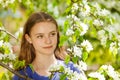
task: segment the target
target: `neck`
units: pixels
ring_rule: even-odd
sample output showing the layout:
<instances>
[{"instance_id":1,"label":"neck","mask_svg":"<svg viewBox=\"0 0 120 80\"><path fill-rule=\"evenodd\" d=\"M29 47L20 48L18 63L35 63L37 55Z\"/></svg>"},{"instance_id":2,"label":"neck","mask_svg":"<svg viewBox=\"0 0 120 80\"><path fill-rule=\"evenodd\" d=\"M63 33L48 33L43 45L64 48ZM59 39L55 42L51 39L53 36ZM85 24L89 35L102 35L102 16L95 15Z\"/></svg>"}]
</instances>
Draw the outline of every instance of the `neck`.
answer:
<instances>
[{"instance_id":1,"label":"neck","mask_svg":"<svg viewBox=\"0 0 120 80\"><path fill-rule=\"evenodd\" d=\"M53 53L53 55L44 55L38 54L40 55L36 55L36 57L32 64L42 66L48 66L56 62L56 59Z\"/></svg>"},{"instance_id":2,"label":"neck","mask_svg":"<svg viewBox=\"0 0 120 80\"><path fill-rule=\"evenodd\" d=\"M38 74L43 75L48 75L49 74L48 71L49 73L49 68L51 65L56 63L57 61L57 60L54 55L55 54L51 55L44 55L38 54L40 55L36 55L36 57L34 61L32 63L34 69Z\"/></svg>"}]
</instances>

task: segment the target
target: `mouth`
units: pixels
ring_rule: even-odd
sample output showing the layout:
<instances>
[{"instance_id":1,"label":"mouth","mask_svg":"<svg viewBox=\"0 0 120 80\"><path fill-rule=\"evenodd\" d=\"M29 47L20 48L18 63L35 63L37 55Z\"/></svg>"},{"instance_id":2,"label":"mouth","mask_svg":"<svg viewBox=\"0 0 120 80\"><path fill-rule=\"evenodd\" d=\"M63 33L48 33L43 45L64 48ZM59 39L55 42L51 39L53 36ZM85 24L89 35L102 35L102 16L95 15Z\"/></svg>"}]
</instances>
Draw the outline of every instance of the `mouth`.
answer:
<instances>
[{"instance_id":1,"label":"mouth","mask_svg":"<svg viewBox=\"0 0 120 80\"><path fill-rule=\"evenodd\" d=\"M49 49L47 48L52 48L54 46L46 46L42 48Z\"/></svg>"}]
</instances>

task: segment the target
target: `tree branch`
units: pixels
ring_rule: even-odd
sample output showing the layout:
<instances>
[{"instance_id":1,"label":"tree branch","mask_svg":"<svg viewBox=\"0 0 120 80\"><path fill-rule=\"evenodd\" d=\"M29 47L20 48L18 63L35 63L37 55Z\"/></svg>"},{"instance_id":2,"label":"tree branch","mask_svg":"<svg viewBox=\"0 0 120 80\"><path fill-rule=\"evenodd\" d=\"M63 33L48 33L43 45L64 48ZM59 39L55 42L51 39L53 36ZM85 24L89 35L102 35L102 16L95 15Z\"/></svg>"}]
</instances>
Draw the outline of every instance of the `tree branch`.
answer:
<instances>
[{"instance_id":1,"label":"tree branch","mask_svg":"<svg viewBox=\"0 0 120 80\"><path fill-rule=\"evenodd\" d=\"M7 34L11 36L18 41L19 41L15 36L6 30L4 29L0 29L0 31L6 32Z\"/></svg>"},{"instance_id":2,"label":"tree branch","mask_svg":"<svg viewBox=\"0 0 120 80\"><path fill-rule=\"evenodd\" d=\"M0 62L0 66L4 67L5 68L14 74L15 74L21 78L24 78L26 80L32 80L32 79L26 76L22 75L18 72L11 68L7 65L3 64L5 63Z\"/></svg>"}]
</instances>

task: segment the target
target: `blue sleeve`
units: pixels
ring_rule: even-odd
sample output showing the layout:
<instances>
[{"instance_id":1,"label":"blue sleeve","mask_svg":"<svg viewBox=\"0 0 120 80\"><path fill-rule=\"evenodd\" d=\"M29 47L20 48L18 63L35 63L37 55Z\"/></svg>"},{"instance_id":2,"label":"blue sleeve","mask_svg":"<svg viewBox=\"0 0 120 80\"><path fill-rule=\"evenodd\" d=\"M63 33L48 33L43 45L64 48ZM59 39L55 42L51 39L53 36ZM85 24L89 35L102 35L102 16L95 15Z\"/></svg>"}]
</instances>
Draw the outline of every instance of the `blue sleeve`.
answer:
<instances>
[{"instance_id":1,"label":"blue sleeve","mask_svg":"<svg viewBox=\"0 0 120 80\"><path fill-rule=\"evenodd\" d=\"M13 80L25 80L25 79L18 77L20 76L14 75L12 79ZM19 71L19 72L21 75L25 75L23 71Z\"/></svg>"},{"instance_id":2,"label":"blue sleeve","mask_svg":"<svg viewBox=\"0 0 120 80\"><path fill-rule=\"evenodd\" d=\"M70 69L74 71L75 73L75 71L79 73L83 72L81 71L76 67L75 66L73 62L69 62L68 67L70 67Z\"/></svg>"},{"instance_id":3,"label":"blue sleeve","mask_svg":"<svg viewBox=\"0 0 120 80\"><path fill-rule=\"evenodd\" d=\"M31 69L28 67L24 68L26 69L22 69L18 71L21 75L26 76L30 78L32 73ZM23 78L18 77L20 76L14 75L12 79L13 80L26 80Z\"/></svg>"},{"instance_id":4,"label":"blue sleeve","mask_svg":"<svg viewBox=\"0 0 120 80\"><path fill-rule=\"evenodd\" d=\"M59 64L62 64L64 67L69 68L71 69L69 70L73 70L74 73L76 71L77 73L81 73L83 72L76 67L75 66L75 65L71 60L67 65L64 61L60 60L59 59Z\"/></svg>"},{"instance_id":5,"label":"blue sleeve","mask_svg":"<svg viewBox=\"0 0 120 80\"><path fill-rule=\"evenodd\" d=\"M15 75L12 80L26 80L22 78L21 78L16 75Z\"/></svg>"},{"instance_id":6,"label":"blue sleeve","mask_svg":"<svg viewBox=\"0 0 120 80\"><path fill-rule=\"evenodd\" d=\"M83 70L81 70L74 66L76 65L72 62L71 61L68 65L72 71L73 69L74 73L75 71L80 74L83 75L84 80L87 80L87 78Z\"/></svg>"}]
</instances>

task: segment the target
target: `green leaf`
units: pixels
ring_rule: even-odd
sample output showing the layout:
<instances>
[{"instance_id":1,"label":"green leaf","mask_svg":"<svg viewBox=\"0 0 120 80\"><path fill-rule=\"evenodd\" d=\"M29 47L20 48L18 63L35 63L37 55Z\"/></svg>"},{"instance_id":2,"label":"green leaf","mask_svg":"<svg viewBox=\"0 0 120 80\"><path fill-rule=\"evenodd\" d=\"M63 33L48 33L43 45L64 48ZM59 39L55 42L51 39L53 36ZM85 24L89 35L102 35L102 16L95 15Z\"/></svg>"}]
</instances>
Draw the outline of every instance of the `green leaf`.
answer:
<instances>
[{"instance_id":1,"label":"green leaf","mask_svg":"<svg viewBox=\"0 0 120 80\"><path fill-rule=\"evenodd\" d=\"M33 65L31 64L29 64L30 68L31 68L32 72L34 72Z\"/></svg>"},{"instance_id":2,"label":"green leaf","mask_svg":"<svg viewBox=\"0 0 120 80\"><path fill-rule=\"evenodd\" d=\"M6 73L4 73L2 77L2 80L10 80L9 77L10 76Z\"/></svg>"},{"instance_id":3,"label":"green leaf","mask_svg":"<svg viewBox=\"0 0 120 80\"><path fill-rule=\"evenodd\" d=\"M74 34L72 37L72 40L75 44L76 40L76 36Z\"/></svg>"},{"instance_id":4,"label":"green leaf","mask_svg":"<svg viewBox=\"0 0 120 80\"><path fill-rule=\"evenodd\" d=\"M0 53L5 53L5 51L4 46L1 46L0 49Z\"/></svg>"},{"instance_id":5,"label":"green leaf","mask_svg":"<svg viewBox=\"0 0 120 80\"><path fill-rule=\"evenodd\" d=\"M75 44L78 39L80 35L78 34L80 34L79 30L75 30L75 32L73 36L72 37L73 42L74 42Z\"/></svg>"},{"instance_id":6,"label":"green leaf","mask_svg":"<svg viewBox=\"0 0 120 80\"><path fill-rule=\"evenodd\" d=\"M66 0L67 2L66 1L67 5L69 5L71 4L71 0Z\"/></svg>"},{"instance_id":7,"label":"green leaf","mask_svg":"<svg viewBox=\"0 0 120 80\"><path fill-rule=\"evenodd\" d=\"M1 22L0 23L0 27L3 26Z\"/></svg>"},{"instance_id":8,"label":"green leaf","mask_svg":"<svg viewBox=\"0 0 120 80\"><path fill-rule=\"evenodd\" d=\"M71 7L67 7L69 8L66 8L65 13L68 14L70 13L71 9Z\"/></svg>"},{"instance_id":9,"label":"green leaf","mask_svg":"<svg viewBox=\"0 0 120 80\"><path fill-rule=\"evenodd\" d=\"M25 61L24 60L22 61L16 60L14 64L13 65L15 69L22 68L24 65L25 67Z\"/></svg>"},{"instance_id":10,"label":"green leaf","mask_svg":"<svg viewBox=\"0 0 120 80\"><path fill-rule=\"evenodd\" d=\"M62 66L60 66L60 71L63 72L64 71L64 67Z\"/></svg>"},{"instance_id":11,"label":"green leaf","mask_svg":"<svg viewBox=\"0 0 120 80\"><path fill-rule=\"evenodd\" d=\"M59 47L62 46L63 46L63 44L67 41L68 37L63 35L61 35L60 40Z\"/></svg>"},{"instance_id":12,"label":"green leaf","mask_svg":"<svg viewBox=\"0 0 120 80\"><path fill-rule=\"evenodd\" d=\"M66 74L61 74L60 76L60 80L65 80L67 76Z\"/></svg>"},{"instance_id":13,"label":"green leaf","mask_svg":"<svg viewBox=\"0 0 120 80\"><path fill-rule=\"evenodd\" d=\"M73 64L74 63L78 63L76 62L80 59L79 58L77 55L76 57L72 57Z\"/></svg>"},{"instance_id":14,"label":"green leaf","mask_svg":"<svg viewBox=\"0 0 120 80\"><path fill-rule=\"evenodd\" d=\"M88 58L88 53L86 52L85 51L82 55L83 62L84 61Z\"/></svg>"},{"instance_id":15,"label":"green leaf","mask_svg":"<svg viewBox=\"0 0 120 80\"><path fill-rule=\"evenodd\" d=\"M69 21L67 19L64 23L64 27L63 32L66 33L66 32L69 27Z\"/></svg>"},{"instance_id":16,"label":"green leaf","mask_svg":"<svg viewBox=\"0 0 120 80\"><path fill-rule=\"evenodd\" d=\"M110 48L109 47L112 42L111 40L107 40L106 44L106 48Z\"/></svg>"},{"instance_id":17,"label":"green leaf","mask_svg":"<svg viewBox=\"0 0 120 80\"><path fill-rule=\"evenodd\" d=\"M65 63L68 64L70 60L70 55L67 55L65 59Z\"/></svg>"}]
</instances>

